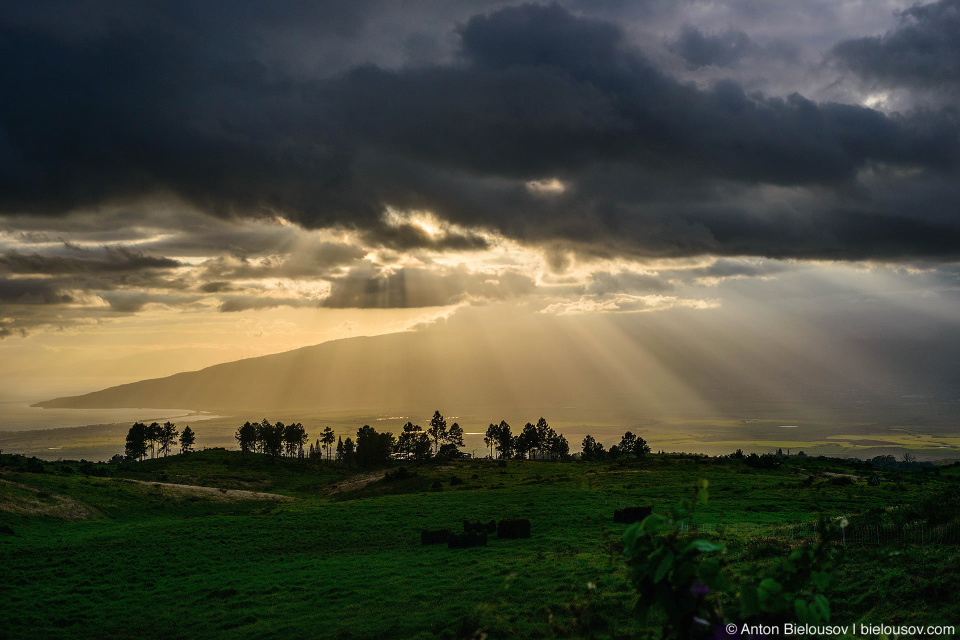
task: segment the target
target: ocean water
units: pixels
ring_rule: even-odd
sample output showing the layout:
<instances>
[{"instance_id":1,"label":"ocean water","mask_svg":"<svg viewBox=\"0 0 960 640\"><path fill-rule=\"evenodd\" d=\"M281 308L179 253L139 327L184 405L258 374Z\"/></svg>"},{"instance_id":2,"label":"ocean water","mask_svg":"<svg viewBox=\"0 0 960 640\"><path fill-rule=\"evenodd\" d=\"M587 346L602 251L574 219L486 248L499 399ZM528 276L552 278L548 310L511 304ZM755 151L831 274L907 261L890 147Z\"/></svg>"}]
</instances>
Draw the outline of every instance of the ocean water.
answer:
<instances>
[{"instance_id":1,"label":"ocean water","mask_svg":"<svg viewBox=\"0 0 960 640\"><path fill-rule=\"evenodd\" d=\"M189 416L193 419L199 419L195 412L185 409L49 409L30 407L31 402L16 401L0 402L0 432L8 432L75 427L104 424L131 423L138 421L164 421Z\"/></svg>"},{"instance_id":2,"label":"ocean water","mask_svg":"<svg viewBox=\"0 0 960 640\"><path fill-rule=\"evenodd\" d=\"M178 408L94 409L51 409L32 407L33 403L64 396L78 395L128 381L124 379L105 378L87 379L68 378L38 379L3 377L0 381L0 433L64 428L143 421L162 421L189 416L193 419L204 419L191 410Z\"/></svg>"}]
</instances>

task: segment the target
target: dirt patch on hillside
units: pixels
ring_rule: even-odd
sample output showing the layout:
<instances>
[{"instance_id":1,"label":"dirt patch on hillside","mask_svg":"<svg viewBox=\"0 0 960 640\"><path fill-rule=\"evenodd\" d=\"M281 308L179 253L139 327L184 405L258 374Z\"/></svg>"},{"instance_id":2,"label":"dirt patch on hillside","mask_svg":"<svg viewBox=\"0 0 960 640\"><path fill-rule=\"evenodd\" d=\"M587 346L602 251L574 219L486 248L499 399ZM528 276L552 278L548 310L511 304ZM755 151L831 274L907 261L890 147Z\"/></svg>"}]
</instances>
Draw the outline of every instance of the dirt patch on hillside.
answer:
<instances>
[{"instance_id":1,"label":"dirt patch on hillside","mask_svg":"<svg viewBox=\"0 0 960 640\"><path fill-rule=\"evenodd\" d=\"M333 485L328 493L331 495L361 490L371 483L384 479L386 471L378 471L373 473L363 474L359 474L351 477L347 480Z\"/></svg>"},{"instance_id":2,"label":"dirt patch on hillside","mask_svg":"<svg viewBox=\"0 0 960 640\"><path fill-rule=\"evenodd\" d=\"M185 499L191 497L199 497L210 500L227 502L240 501L259 501L292 502L294 498L283 495L270 493L231 489L226 489L193 485L139 481L139 480L122 479L123 482L130 482L148 486L168 496L180 499Z\"/></svg>"},{"instance_id":3,"label":"dirt patch on hillside","mask_svg":"<svg viewBox=\"0 0 960 640\"><path fill-rule=\"evenodd\" d=\"M827 472L823 472L823 476L831 478L847 478L853 481L859 481L860 477L854 474L844 473Z\"/></svg>"},{"instance_id":4,"label":"dirt patch on hillside","mask_svg":"<svg viewBox=\"0 0 960 640\"><path fill-rule=\"evenodd\" d=\"M100 512L94 508L66 496L50 493L36 488L6 480L0 479L0 511L22 515L53 517L69 521L96 519L101 517Z\"/></svg>"}]
</instances>

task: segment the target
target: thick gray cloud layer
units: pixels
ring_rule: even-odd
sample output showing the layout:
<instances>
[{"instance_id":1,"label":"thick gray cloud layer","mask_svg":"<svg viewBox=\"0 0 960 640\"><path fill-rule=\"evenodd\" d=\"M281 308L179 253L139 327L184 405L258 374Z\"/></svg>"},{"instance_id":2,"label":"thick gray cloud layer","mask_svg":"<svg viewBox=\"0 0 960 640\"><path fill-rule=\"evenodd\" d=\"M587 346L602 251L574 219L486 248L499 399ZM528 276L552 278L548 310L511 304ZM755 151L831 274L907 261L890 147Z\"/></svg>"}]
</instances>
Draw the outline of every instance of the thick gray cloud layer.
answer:
<instances>
[{"instance_id":1,"label":"thick gray cloud layer","mask_svg":"<svg viewBox=\"0 0 960 640\"><path fill-rule=\"evenodd\" d=\"M738 31L729 31L719 34L705 33L691 26L687 25L681 32L675 42L670 45L669 49L684 58L689 65L695 68L711 65L722 66L729 66L737 63L745 56L755 50L756 46L745 33Z\"/></svg>"},{"instance_id":2,"label":"thick gray cloud layer","mask_svg":"<svg viewBox=\"0 0 960 640\"><path fill-rule=\"evenodd\" d=\"M914 6L902 12L900 26L884 35L848 40L837 44L832 51L833 56L866 78L890 86L945 89L955 93L960 89L960 6L959 0L941 0L935 3Z\"/></svg>"},{"instance_id":3,"label":"thick gray cloud layer","mask_svg":"<svg viewBox=\"0 0 960 640\"><path fill-rule=\"evenodd\" d=\"M643 17L616 5L518 5L494 10L480 2L442 9L427 2L411 4L415 17L433 16L418 27L385 3L285 3L269 9L251 2L193 4L73 3L61 13L39 13L26 4L0 13L0 59L6 60L0 88L7 97L0 105L0 212L57 216L74 209L172 194L219 216L282 214L310 227L341 225L366 230L370 238L392 247L428 246L434 237L382 224L384 207L428 209L465 227L480 225L529 242L569 241L591 251L649 255L724 254L848 259L957 258L960 245L957 112L949 105L891 115L856 104L812 101L795 92L781 97L758 94L729 79L702 88L670 76L632 35L632 26L667 10L651 4ZM852 68L881 78L880 65L867 68L865 51L896 57L899 50L926 50L928 57L888 70L882 78L931 82L955 57L949 26L955 1L909 9L899 30L873 40L851 39L833 49ZM734 64L754 40L734 28L705 34L691 27L671 46L693 66ZM370 30L385 10L403 35L397 60L369 43ZM538 193L525 183L556 177L567 186L562 193ZM448 237L452 249L483 245L480 237ZM335 61L327 55L338 42L351 56ZM889 191L914 194L909 201L885 198ZM318 43L297 57L298 43Z\"/></svg>"}]
</instances>

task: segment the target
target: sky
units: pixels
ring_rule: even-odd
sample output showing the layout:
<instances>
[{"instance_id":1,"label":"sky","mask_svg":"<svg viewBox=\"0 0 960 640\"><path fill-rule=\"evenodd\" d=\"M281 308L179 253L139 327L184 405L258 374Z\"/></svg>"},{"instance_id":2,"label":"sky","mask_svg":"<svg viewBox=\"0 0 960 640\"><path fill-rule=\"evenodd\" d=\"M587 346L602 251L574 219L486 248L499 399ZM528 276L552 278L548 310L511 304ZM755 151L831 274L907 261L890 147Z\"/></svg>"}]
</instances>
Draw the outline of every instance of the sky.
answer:
<instances>
[{"instance_id":1,"label":"sky","mask_svg":"<svg viewBox=\"0 0 960 640\"><path fill-rule=\"evenodd\" d=\"M342 338L428 328L483 308L486 333L511 330L506 315L583 317L594 327L655 313L680 322L695 310L708 326L747 327L794 345L840 334L854 340L916 341L935 356L941 344L955 345L960 312L960 0L916 4L893 0L725 1L603 0L544 3L420 0L139 2L128 0L50 0L4 3L0 11L0 352L0 376L9 382L56 376L145 378ZM705 340L694 326L671 340Z\"/></svg>"}]
</instances>

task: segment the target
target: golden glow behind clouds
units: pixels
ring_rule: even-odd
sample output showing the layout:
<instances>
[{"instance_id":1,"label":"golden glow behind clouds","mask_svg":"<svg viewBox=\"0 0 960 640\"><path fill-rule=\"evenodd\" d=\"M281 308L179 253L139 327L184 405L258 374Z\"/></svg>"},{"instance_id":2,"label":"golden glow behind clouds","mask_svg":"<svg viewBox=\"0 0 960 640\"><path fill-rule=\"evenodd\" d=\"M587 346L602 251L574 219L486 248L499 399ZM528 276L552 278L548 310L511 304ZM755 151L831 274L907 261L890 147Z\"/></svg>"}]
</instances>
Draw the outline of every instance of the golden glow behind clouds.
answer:
<instances>
[{"instance_id":1,"label":"golden glow behind clouds","mask_svg":"<svg viewBox=\"0 0 960 640\"><path fill-rule=\"evenodd\" d=\"M155 212L152 225L100 229L81 214L62 219L64 232L0 233L0 253L19 257L7 279L48 281L60 297L53 301L26 296L3 309L0 326L27 331L0 341L0 376L19 376L23 371L62 370L64 362L82 372L85 363L101 362L90 371L121 371L130 379L153 377L231 360L282 351L344 337L401 331L449 317L467 306L502 306L505 314L602 316L607 314L699 309L715 322L736 324L746 314L764 318L775 331L816 341L815 325L795 326L801 316L826 305L862 309L874 299L904 311L947 323L957 310L936 270L865 263L794 262L746 258L631 259L626 257L596 258L567 248L560 267L548 255L557 248L523 244L486 229L465 229L425 211L385 210L384 221L391 228L413 227L436 244L403 249L370 241L362 233L338 228L310 230L284 219L223 221L172 208ZM511 328L494 314L475 328L479 340L496 340ZM453 236L482 238L484 246L456 249L442 243ZM129 357L142 357L142 373L132 366L108 364ZM326 308L336 294L342 305L356 300L357 308ZM563 184L552 180L528 188L556 189ZM177 265L150 265L153 258L173 258ZM616 354L597 354L613 367ZM749 339L737 347L744 354L751 353ZM789 315L794 298L800 314Z\"/></svg>"}]
</instances>

